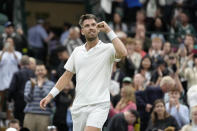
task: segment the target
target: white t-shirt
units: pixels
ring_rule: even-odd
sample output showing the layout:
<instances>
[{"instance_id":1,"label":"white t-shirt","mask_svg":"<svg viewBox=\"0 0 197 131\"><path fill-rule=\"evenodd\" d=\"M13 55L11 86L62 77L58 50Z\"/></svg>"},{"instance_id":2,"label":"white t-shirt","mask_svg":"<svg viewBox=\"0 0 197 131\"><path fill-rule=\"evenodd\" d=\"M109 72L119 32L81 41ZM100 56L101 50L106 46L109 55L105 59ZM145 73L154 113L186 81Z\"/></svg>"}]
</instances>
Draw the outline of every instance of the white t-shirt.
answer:
<instances>
[{"instance_id":1,"label":"white t-shirt","mask_svg":"<svg viewBox=\"0 0 197 131\"><path fill-rule=\"evenodd\" d=\"M95 104L97 103L108 102L110 101L110 95L109 90L111 78L112 68L115 58L115 50L114 46L110 43L111 44L106 44L100 41L99 41L96 46L87 51L84 45L75 48L75 49L68 60L64 67L67 70L71 72L76 73L76 94L73 106L78 105L76 106Z\"/></svg>"},{"instance_id":2,"label":"white t-shirt","mask_svg":"<svg viewBox=\"0 0 197 131\"><path fill-rule=\"evenodd\" d=\"M2 91L8 88L9 88L9 87L13 74L19 70L18 67L18 65L22 57L22 54L20 52L16 51L15 52L15 53L17 57L17 60L15 57L13 53L6 52L4 53L0 62L0 82L1 86L0 87L0 91ZM2 51L0 51L0 56L2 53Z\"/></svg>"}]
</instances>

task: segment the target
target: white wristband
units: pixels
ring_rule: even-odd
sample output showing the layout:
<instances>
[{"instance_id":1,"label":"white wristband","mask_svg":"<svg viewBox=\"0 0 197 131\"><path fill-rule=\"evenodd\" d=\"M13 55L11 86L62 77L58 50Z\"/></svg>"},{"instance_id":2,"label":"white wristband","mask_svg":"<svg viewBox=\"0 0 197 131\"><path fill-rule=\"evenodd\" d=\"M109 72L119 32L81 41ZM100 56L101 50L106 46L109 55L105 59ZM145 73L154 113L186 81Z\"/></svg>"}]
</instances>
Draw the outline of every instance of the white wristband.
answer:
<instances>
[{"instance_id":1,"label":"white wristband","mask_svg":"<svg viewBox=\"0 0 197 131\"><path fill-rule=\"evenodd\" d=\"M50 92L49 92L53 97L53 98L57 95L58 95L60 91L55 87L54 86Z\"/></svg>"},{"instance_id":2,"label":"white wristband","mask_svg":"<svg viewBox=\"0 0 197 131\"><path fill-rule=\"evenodd\" d=\"M112 40L116 38L117 36L112 29L111 31L107 33L108 38L112 41Z\"/></svg>"}]
</instances>

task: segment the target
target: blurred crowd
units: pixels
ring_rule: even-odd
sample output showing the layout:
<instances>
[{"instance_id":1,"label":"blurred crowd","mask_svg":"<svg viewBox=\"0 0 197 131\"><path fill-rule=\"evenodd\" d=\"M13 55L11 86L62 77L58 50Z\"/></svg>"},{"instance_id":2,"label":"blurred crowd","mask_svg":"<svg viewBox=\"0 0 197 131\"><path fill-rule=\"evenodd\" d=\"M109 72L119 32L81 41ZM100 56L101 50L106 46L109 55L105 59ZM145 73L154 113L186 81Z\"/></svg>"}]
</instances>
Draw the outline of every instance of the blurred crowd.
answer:
<instances>
[{"instance_id":1,"label":"blurred crowd","mask_svg":"<svg viewBox=\"0 0 197 131\"><path fill-rule=\"evenodd\" d=\"M104 12L102 16L98 15L101 19L105 18L108 23L125 45L128 52L128 56L120 61L114 63L111 84L109 88L111 96L111 106L108 119L103 128L106 131L192 131L197 130L197 49L196 39L197 21L196 8L197 0L116 0L112 2L112 9L111 14ZM51 131L72 131L72 120L70 112L70 108L75 95L75 76L70 83L69 88L64 90L47 106L46 110L41 110L39 104L40 100L46 96L52 88L57 80L65 71L64 66L75 47L82 45L85 41L83 36L81 35L79 26L66 22L64 23L61 34L55 31L50 23L43 19L38 19L37 24L29 28L26 35L21 28L17 28L11 21L4 22L4 31L0 35L0 125L0 129L10 131L29 131L42 131L46 130ZM100 33L100 39L107 43L110 42L104 33Z\"/></svg>"}]
</instances>

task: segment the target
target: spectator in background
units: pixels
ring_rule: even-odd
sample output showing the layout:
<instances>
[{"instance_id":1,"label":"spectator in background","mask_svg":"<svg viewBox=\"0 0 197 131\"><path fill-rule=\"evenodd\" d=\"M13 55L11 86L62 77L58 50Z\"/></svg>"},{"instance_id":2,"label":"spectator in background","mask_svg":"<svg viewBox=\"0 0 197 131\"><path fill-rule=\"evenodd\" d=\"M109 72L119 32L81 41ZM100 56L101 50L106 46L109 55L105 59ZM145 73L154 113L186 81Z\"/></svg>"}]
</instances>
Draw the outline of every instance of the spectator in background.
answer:
<instances>
[{"instance_id":1,"label":"spectator in background","mask_svg":"<svg viewBox=\"0 0 197 131\"><path fill-rule=\"evenodd\" d=\"M75 26L73 28L72 26L69 30L69 34L68 38L64 40L63 45L64 46L66 47L69 55L71 55L71 54L76 47L82 45L83 43L80 38L80 31L79 27Z\"/></svg>"},{"instance_id":2,"label":"spectator in background","mask_svg":"<svg viewBox=\"0 0 197 131\"><path fill-rule=\"evenodd\" d=\"M125 76L133 77L134 74L136 69L138 68L140 63L141 57L141 55L139 53L135 52L135 39L129 38L127 38L125 44L128 54L126 58L122 60L119 64L121 70L124 72Z\"/></svg>"},{"instance_id":3,"label":"spectator in background","mask_svg":"<svg viewBox=\"0 0 197 131\"><path fill-rule=\"evenodd\" d=\"M5 43L8 37L11 37L13 39L15 48L17 51L25 53L23 49L28 47L28 44L25 36L22 29L21 28L17 28L17 29L15 32L14 25L11 21L7 21L9 22L6 22L4 26L5 26L5 29L4 34L3 32L0 36L0 49L4 48L3 47L4 42Z\"/></svg>"},{"instance_id":4,"label":"spectator in background","mask_svg":"<svg viewBox=\"0 0 197 131\"><path fill-rule=\"evenodd\" d=\"M163 55L162 54L162 47L163 43L161 39L158 37L156 37L152 39L152 46L149 50L149 54L153 59L153 60L159 56Z\"/></svg>"},{"instance_id":5,"label":"spectator in background","mask_svg":"<svg viewBox=\"0 0 197 131\"><path fill-rule=\"evenodd\" d=\"M60 43L63 44L65 39L67 39L69 35L69 29L71 26L71 24L67 22L65 22L64 25L63 30L64 28L63 32L60 37Z\"/></svg>"},{"instance_id":6,"label":"spectator in background","mask_svg":"<svg viewBox=\"0 0 197 131\"><path fill-rule=\"evenodd\" d=\"M158 99L154 102L153 111L151 114L151 118L150 120L147 128L146 131L163 130L167 129L167 128L171 127L176 131L178 131L180 128L176 121L176 119L172 116L168 114L166 110L164 101L162 99Z\"/></svg>"},{"instance_id":7,"label":"spectator in background","mask_svg":"<svg viewBox=\"0 0 197 131\"><path fill-rule=\"evenodd\" d=\"M29 58L28 56L23 56L20 62L20 70L14 73L14 74L11 81L10 86L9 84L8 95L9 96L8 99L11 100L9 101L14 100L14 112L13 110L14 117L20 121L20 125L22 126L23 125L24 115L24 109L26 104L24 100L24 93L25 85L27 81L34 77L34 71L30 69L29 68L30 63Z\"/></svg>"},{"instance_id":8,"label":"spectator in background","mask_svg":"<svg viewBox=\"0 0 197 131\"><path fill-rule=\"evenodd\" d=\"M141 40L137 39L136 38L135 47L135 51L141 55L141 59L142 58L146 55L146 53L143 49L143 44Z\"/></svg>"},{"instance_id":9,"label":"spectator in background","mask_svg":"<svg viewBox=\"0 0 197 131\"><path fill-rule=\"evenodd\" d=\"M137 91L136 93L137 107L139 107L140 112L140 116L142 123L142 130L146 129L147 123L149 119L151 111L152 111L153 105L155 100L158 99L163 99L165 94L165 93L169 91L169 89L173 88L175 86L175 82L170 76L166 76L162 78L160 82L160 86L154 87L156 86L149 86L143 91Z\"/></svg>"},{"instance_id":10,"label":"spectator in background","mask_svg":"<svg viewBox=\"0 0 197 131\"><path fill-rule=\"evenodd\" d=\"M48 35L46 30L44 26L46 25L45 21L40 19L41 20L38 20L36 25L32 27L28 30L28 39L29 45L33 53L35 58L40 60L45 61L46 57L45 49L45 45L44 44L48 43L54 36L55 35L51 32L48 34L50 35Z\"/></svg>"},{"instance_id":11,"label":"spectator in background","mask_svg":"<svg viewBox=\"0 0 197 131\"><path fill-rule=\"evenodd\" d=\"M190 111L191 109L191 123L184 126L181 130L182 131L196 131L197 129L197 106L192 106L194 107L191 107Z\"/></svg>"},{"instance_id":12,"label":"spectator in background","mask_svg":"<svg viewBox=\"0 0 197 131\"><path fill-rule=\"evenodd\" d=\"M56 69L51 71L51 72L53 76L52 76L55 81L57 81L60 77L65 71L64 66L67 61L69 57L69 55L67 51L66 47L62 46L60 46L56 48L57 55L59 60L60 60L60 63Z\"/></svg>"},{"instance_id":13,"label":"spectator in background","mask_svg":"<svg viewBox=\"0 0 197 131\"><path fill-rule=\"evenodd\" d=\"M195 40L194 36L190 34L186 34L184 40L184 46L186 47L187 51L187 55L192 54L190 53L194 53L192 52L194 48Z\"/></svg>"},{"instance_id":14,"label":"spectator in background","mask_svg":"<svg viewBox=\"0 0 197 131\"><path fill-rule=\"evenodd\" d=\"M138 70L138 74L139 73L144 77L143 86L144 88L150 84L150 80L152 76L152 60L147 54L146 56L142 58L140 66ZM138 84L138 81L136 81L136 84ZM135 85L135 82L134 83Z\"/></svg>"},{"instance_id":15,"label":"spectator in background","mask_svg":"<svg viewBox=\"0 0 197 131\"><path fill-rule=\"evenodd\" d=\"M128 111L126 110L132 109L136 110L135 97L135 89L131 86L125 86L121 88L120 96L121 96L120 100L115 107L115 109L111 104L110 115L109 113L110 117L111 117L118 113Z\"/></svg>"},{"instance_id":16,"label":"spectator in background","mask_svg":"<svg viewBox=\"0 0 197 131\"><path fill-rule=\"evenodd\" d=\"M18 119L14 119L10 120L10 122L8 124L9 129L10 128L14 128L18 131L20 131L21 127L20 128L20 123Z\"/></svg>"},{"instance_id":17,"label":"spectator in background","mask_svg":"<svg viewBox=\"0 0 197 131\"><path fill-rule=\"evenodd\" d=\"M134 37L136 38L134 39L138 39L142 41L143 45L143 47L144 51L148 52L150 47L151 47L151 41L146 35L146 29L144 24L137 24L136 27L136 33Z\"/></svg>"},{"instance_id":18,"label":"spectator in background","mask_svg":"<svg viewBox=\"0 0 197 131\"><path fill-rule=\"evenodd\" d=\"M166 103L165 108L166 106L166 111L175 118L180 128L182 128L184 125L189 124L189 110L187 106L180 103L179 100L181 95L181 91L180 88L179 88L175 86L175 87L170 89L169 94L169 101L170 102Z\"/></svg>"},{"instance_id":19,"label":"spectator in background","mask_svg":"<svg viewBox=\"0 0 197 131\"><path fill-rule=\"evenodd\" d=\"M32 57L29 57L29 63L30 61L29 68L30 70L35 71L36 67L36 59Z\"/></svg>"},{"instance_id":20,"label":"spectator in background","mask_svg":"<svg viewBox=\"0 0 197 131\"><path fill-rule=\"evenodd\" d=\"M109 23L109 25L115 32L119 32L122 31L126 33L128 32L128 28L126 24L123 22L122 21L122 17L120 13L117 12L113 14L113 21Z\"/></svg>"},{"instance_id":21,"label":"spectator in background","mask_svg":"<svg viewBox=\"0 0 197 131\"><path fill-rule=\"evenodd\" d=\"M190 34L195 35L195 33L196 33L194 28L193 25L189 24L189 18L188 14L184 11L183 11L180 16L181 24L179 25L177 25L178 31L178 37L179 35L178 40L180 44L184 39L186 35L186 34Z\"/></svg>"},{"instance_id":22,"label":"spectator in background","mask_svg":"<svg viewBox=\"0 0 197 131\"><path fill-rule=\"evenodd\" d=\"M156 17L154 22L153 33L151 35L151 39L156 38L154 37L159 37L164 43L165 41L165 36L162 34L167 31L166 28L167 27L163 24L165 24L162 18L158 17Z\"/></svg>"},{"instance_id":23,"label":"spectator in background","mask_svg":"<svg viewBox=\"0 0 197 131\"><path fill-rule=\"evenodd\" d=\"M122 113L117 114L114 116L112 118L109 123L107 129L108 127L108 131L131 131L127 128L132 125L133 127L133 129L131 130L136 131L140 131L140 124L139 115L137 111L132 109L130 109Z\"/></svg>"},{"instance_id":24,"label":"spectator in background","mask_svg":"<svg viewBox=\"0 0 197 131\"><path fill-rule=\"evenodd\" d=\"M0 98L1 96L0 105L0 111L2 111L2 106L4 105L6 92L5 92L9 87L12 77L15 72L19 70L18 66L22 56L22 54L14 49L14 42L12 38L10 37L8 37L5 44L4 43L4 47L2 51L0 51L0 83L1 83L0 90Z\"/></svg>"},{"instance_id":25,"label":"spectator in background","mask_svg":"<svg viewBox=\"0 0 197 131\"><path fill-rule=\"evenodd\" d=\"M129 30L130 30L133 35L136 31L137 25L145 25L145 21L146 17L144 10L140 10L138 11L137 12L136 17L136 21L133 23L131 25Z\"/></svg>"},{"instance_id":26,"label":"spectator in background","mask_svg":"<svg viewBox=\"0 0 197 131\"><path fill-rule=\"evenodd\" d=\"M165 42L163 46L162 53L161 55L164 57L168 55L172 52L171 43L169 42Z\"/></svg>"},{"instance_id":27,"label":"spectator in background","mask_svg":"<svg viewBox=\"0 0 197 131\"><path fill-rule=\"evenodd\" d=\"M53 119L53 123L58 129L58 131L64 131L68 130L69 125L67 125L67 118L66 120L68 113L67 115L68 110L67 112L68 109L71 105L73 101L74 97L75 89L74 91L74 86L72 82L71 81L68 88L64 88L64 89L61 93L56 96L58 97L55 97L54 102L55 100L56 109Z\"/></svg>"},{"instance_id":28,"label":"spectator in background","mask_svg":"<svg viewBox=\"0 0 197 131\"><path fill-rule=\"evenodd\" d=\"M25 86L24 96L25 98L26 103L27 103L25 108L24 110L25 114L24 123L24 127L26 127L30 129L32 131L44 131L46 130L50 120L50 115L52 112L50 103L46 108L46 110L42 110L39 105L40 100L46 96L44 95L47 95L54 85L54 84L52 81L48 80L46 76L47 74L47 70L44 64L38 64L37 63L35 72L36 78L37 79L32 79L28 81L27 82Z\"/></svg>"}]
</instances>

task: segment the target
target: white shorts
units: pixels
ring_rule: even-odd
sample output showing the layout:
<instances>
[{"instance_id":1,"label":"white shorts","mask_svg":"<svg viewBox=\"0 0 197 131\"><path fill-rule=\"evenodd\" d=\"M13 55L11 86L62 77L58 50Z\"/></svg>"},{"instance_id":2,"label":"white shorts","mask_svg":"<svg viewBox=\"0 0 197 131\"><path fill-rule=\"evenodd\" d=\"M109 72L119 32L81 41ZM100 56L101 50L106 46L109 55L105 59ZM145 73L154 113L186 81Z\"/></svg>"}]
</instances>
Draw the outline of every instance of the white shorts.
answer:
<instances>
[{"instance_id":1,"label":"white shorts","mask_svg":"<svg viewBox=\"0 0 197 131\"><path fill-rule=\"evenodd\" d=\"M105 103L91 104L93 105L81 106L75 106L71 108L71 112L73 124L73 131L84 131L85 127L88 126L94 127L102 129L103 126L108 116L109 111L110 107L110 103L108 102L103 102Z\"/></svg>"}]
</instances>

